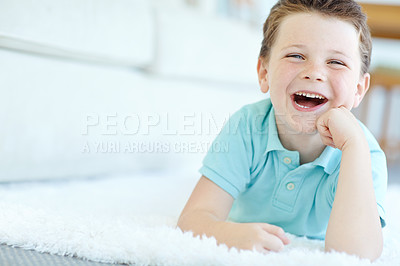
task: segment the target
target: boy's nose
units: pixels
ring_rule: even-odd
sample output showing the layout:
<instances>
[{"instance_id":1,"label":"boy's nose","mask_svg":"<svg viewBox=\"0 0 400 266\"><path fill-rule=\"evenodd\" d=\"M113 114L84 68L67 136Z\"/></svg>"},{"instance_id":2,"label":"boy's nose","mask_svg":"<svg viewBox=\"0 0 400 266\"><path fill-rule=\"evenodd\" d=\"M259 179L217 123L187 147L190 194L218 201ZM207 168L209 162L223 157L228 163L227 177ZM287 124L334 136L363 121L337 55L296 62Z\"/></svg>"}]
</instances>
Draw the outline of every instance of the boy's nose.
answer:
<instances>
[{"instance_id":1,"label":"boy's nose","mask_svg":"<svg viewBox=\"0 0 400 266\"><path fill-rule=\"evenodd\" d=\"M318 77L310 75L306 75L305 74L304 79L310 80L321 81L319 82L323 81L323 78L322 77Z\"/></svg>"},{"instance_id":2,"label":"boy's nose","mask_svg":"<svg viewBox=\"0 0 400 266\"><path fill-rule=\"evenodd\" d=\"M321 69L321 67L315 66L309 66L303 73L303 79L309 80L312 81L322 82L326 80L326 79L325 75Z\"/></svg>"}]
</instances>

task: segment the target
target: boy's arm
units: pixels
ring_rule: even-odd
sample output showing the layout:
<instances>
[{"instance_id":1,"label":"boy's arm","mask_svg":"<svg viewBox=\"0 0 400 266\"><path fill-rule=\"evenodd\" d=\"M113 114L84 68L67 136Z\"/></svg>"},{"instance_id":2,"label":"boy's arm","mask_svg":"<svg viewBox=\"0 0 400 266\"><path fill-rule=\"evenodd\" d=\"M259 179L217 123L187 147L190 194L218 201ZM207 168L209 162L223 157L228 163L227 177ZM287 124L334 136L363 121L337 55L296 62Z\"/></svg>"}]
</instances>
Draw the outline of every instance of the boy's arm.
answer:
<instances>
[{"instance_id":1,"label":"boy's arm","mask_svg":"<svg viewBox=\"0 0 400 266\"><path fill-rule=\"evenodd\" d=\"M321 116L317 123L317 127L325 144L339 148L342 152L342 156L340 170L336 192L326 234L325 245L325 250L330 250L343 251L350 254L354 254L360 257L375 260L381 255L383 244L382 232L372 180L372 174L370 156L370 152L366 138L359 124L351 112L344 107L340 107L331 110Z\"/></svg>"},{"instance_id":2,"label":"boy's arm","mask_svg":"<svg viewBox=\"0 0 400 266\"><path fill-rule=\"evenodd\" d=\"M263 223L235 223L226 221L234 200L231 195L226 192L203 175L195 188L184 209L178 221L178 227L185 231L191 231L196 235L214 237L218 243L226 244L229 247L235 247L241 249L255 249L262 252L270 251L278 251L283 249L284 244L290 243L282 228L276 226Z\"/></svg>"}]
</instances>

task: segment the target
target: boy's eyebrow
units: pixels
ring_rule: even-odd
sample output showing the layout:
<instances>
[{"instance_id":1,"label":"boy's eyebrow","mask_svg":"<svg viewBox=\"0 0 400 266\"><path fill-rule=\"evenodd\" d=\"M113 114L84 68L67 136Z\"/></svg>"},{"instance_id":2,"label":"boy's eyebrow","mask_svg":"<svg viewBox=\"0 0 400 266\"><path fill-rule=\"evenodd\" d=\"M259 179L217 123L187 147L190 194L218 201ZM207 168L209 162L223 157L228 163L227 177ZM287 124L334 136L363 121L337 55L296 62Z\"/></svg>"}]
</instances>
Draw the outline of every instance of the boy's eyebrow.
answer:
<instances>
[{"instance_id":1,"label":"boy's eyebrow","mask_svg":"<svg viewBox=\"0 0 400 266\"><path fill-rule=\"evenodd\" d=\"M293 45L289 45L282 48L282 50L286 50L286 49L295 47L300 48L304 48L307 46L300 44L291 44Z\"/></svg>"},{"instance_id":2,"label":"boy's eyebrow","mask_svg":"<svg viewBox=\"0 0 400 266\"><path fill-rule=\"evenodd\" d=\"M329 51L336 54L339 54L345 56L347 58L352 59L350 57L341 51L333 49Z\"/></svg>"}]
</instances>

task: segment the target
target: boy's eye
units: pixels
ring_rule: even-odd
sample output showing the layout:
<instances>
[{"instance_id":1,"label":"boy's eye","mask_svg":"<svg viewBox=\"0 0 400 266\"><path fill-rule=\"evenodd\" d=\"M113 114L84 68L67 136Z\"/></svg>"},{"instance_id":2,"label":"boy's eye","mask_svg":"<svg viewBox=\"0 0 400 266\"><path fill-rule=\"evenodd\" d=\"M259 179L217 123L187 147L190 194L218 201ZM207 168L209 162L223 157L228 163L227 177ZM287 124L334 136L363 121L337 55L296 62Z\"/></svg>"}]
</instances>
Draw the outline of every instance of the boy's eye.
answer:
<instances>
[{"instance_id":1,"label":"boy's eye","mask_svg":"<svg viewBox=\"0 0 400 266\"><path fill-rule=\"evenodd\" d=\"M299 59L304 59L304 57L302 55L298 54L290 54L285 57L287 57Z\"/></svg>"},{"instance_id":2,"label":"boy's eye","mask_svg":"<svg viewBox=\"0 0 400 266\"><path fill-rule=\"evenodd\" d=\"M333 60L329 61L329 64L335 64L344 66L346 65L342 62L337 60Z\"/></svg>"}]
</instances>

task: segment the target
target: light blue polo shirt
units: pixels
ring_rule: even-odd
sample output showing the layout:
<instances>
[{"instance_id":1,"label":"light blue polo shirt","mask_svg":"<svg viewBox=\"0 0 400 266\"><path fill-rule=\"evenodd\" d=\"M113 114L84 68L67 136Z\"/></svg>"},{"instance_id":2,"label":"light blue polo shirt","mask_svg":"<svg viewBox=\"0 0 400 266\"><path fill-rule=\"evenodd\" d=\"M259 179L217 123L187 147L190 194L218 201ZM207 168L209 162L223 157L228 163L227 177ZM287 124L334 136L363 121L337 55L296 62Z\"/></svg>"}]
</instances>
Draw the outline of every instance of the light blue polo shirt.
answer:
<instances>
[{"instance_id":1,"label":"light blue polo shirt","mask_svg":"<svg viewBox=\"0 0 400 266\"><path fill-rule=\"evenodd\" d=\"M204 159L200 173L222 188L235 199L228 219L235 222L263 222L280 226L287 232L300 236L306 236L310 238L324 239L337 185L341 158L341 150L327 146L322 153L315 161L301 165L299 159L299 152L286 150L279 140L273 107L269 98L243 107L231 117L213 143ZM370 149L371 154L373 181L378 209L381 219L381 224L385 227L385 219L383 202L387 187L387 174L386 159L376 140L365 126L360 122L366 136Z\"/></svg>"}]
</instances>

